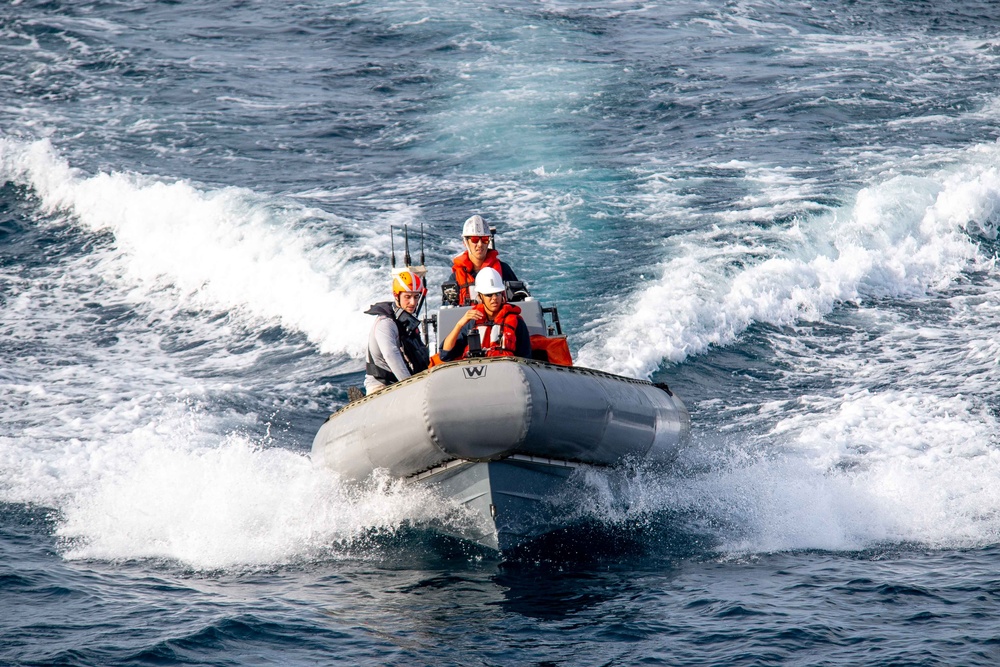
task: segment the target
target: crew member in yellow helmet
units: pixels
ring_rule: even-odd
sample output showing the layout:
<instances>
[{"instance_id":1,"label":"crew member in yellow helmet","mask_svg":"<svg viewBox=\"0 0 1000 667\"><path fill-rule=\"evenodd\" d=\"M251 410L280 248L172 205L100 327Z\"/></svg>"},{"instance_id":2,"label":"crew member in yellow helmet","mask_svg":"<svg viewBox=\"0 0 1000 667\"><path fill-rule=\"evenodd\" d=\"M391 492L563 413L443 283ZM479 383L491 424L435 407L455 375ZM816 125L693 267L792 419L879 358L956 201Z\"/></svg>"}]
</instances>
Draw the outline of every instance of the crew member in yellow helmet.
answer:
<instances>
[{"instance_id":1,"label":"crew member in yellow helmet","mask_svg":"<svg viewBox=\"0 0 1000 667\"><path fill-rule=\"evenodd\" d=\"M370 394L428 368L429 362L428 348L420 337L419 328L420 323L415 314L418 310L427 292L423 278L415 272L406 269L393 272L393 302L380 302L372 305L366 313L377 316L369 337L366 368L365 387L366 393Z\"/></svg>"}]
</instances>

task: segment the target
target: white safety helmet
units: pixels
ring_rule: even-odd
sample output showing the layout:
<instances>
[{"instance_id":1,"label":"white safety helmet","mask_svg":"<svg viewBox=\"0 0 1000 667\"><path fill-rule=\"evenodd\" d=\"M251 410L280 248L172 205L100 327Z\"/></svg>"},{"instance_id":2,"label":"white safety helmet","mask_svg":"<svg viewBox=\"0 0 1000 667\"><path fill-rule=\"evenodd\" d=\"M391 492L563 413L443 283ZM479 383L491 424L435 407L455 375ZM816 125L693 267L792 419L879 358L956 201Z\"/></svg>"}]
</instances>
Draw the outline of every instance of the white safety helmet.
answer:
<instances>
[{"instance_id":1,"label":"white safety helmet","mask_svg":"<svg viewBox=\"0 0 1000 667\"><path fill-rule=\"evenodd\" d=\"M483 218L479 215L473 215L464 222L462 237L477 236L490 236L490 232L489 227Z\"/></svg>"},{"instance_id":2,"label":"white safety helmet","mask_svg":"<svg viewBox=\"0 0 1000 667\"><path fill-rule=\"evenodd\" d=\"M494 294L504 292L506 288L503 281L501 274L491 267L484 267L478 273L475 280L475 287L477 294L484 295Z\"/></svg>"}]
</instances>

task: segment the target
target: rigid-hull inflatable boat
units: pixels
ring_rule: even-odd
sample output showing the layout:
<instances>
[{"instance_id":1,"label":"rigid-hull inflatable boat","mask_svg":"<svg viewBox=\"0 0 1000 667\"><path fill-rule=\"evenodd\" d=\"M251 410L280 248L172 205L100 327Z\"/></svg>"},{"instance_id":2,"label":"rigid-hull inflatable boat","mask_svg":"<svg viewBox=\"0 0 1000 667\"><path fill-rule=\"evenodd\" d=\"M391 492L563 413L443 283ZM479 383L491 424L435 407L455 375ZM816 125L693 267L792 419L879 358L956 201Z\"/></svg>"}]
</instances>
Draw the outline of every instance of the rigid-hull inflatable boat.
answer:
<instances>
[{"instance_id":1,"label":"rigid-hull inflatable boat","mask_svg":"<svg viewBox=\"0 0 1000 667\"><path fill-rule=\"evenodd\" d=\"M411 483L433 485L440 493L475 511L478 526L458 536L504 552L563 525L546 502L560 492L573 470L581 465L612 466L628 459L667 463L689 437L689 414L681 401L665 386L594 370L510 357L471 359L440 365L345 406L326 421L313 441L313 460L334 469L345 481L361 481L380 468Z\"/></svg>"}]
</instances>

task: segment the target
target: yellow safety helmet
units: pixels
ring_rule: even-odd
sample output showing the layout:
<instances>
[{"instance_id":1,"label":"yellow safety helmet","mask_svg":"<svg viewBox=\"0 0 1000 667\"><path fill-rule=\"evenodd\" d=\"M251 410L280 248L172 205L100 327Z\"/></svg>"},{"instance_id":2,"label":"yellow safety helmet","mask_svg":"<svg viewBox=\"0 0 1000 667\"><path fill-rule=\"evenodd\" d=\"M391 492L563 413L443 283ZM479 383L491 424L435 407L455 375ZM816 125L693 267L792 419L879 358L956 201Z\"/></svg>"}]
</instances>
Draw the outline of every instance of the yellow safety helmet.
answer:
<instances>
[{"instance_id":1,"label":"yellow safety helmet","mask_svg":"<svg viewBox=\"0 0 1000 667\"><path fill-rule=\"evenodd\" d=\"M405 292L419 293L423 295L427 295L427 289L424 280L415 272L408 270L403 270L394 273L392 285L392 290L394 297Z\"/></svg>"}]
</instances>

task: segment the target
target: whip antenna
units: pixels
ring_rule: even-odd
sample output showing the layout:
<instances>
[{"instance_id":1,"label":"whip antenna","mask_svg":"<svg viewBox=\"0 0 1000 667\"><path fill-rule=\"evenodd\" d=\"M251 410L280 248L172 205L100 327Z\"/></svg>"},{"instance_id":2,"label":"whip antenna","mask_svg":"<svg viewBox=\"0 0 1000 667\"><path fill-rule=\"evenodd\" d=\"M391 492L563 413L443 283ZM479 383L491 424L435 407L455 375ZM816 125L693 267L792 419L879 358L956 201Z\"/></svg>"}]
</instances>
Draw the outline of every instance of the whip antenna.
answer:
<instances>
[{"instance_id":1,"label":"whip antenna","mask_svg":"<svg viewBox=\"0 0 1000 667\"><path fill-rule=\"evenodd\" d=\"M411 257L409 249L408 240L408 229L407 225L404 225L404 260L407 267L411 265Z\"/></svg>"},{"instance_id":2,"label":"whip antenna","mask_svg":"<svg viewBox=\"0 0 1000 667\"><path fill-rule=\"evenodd\" d=\"M390 233L391 255L391 264L392 268L396 268L396 258L394 248L393 228L390 224Z\"/></svg>"},{"instance_id":3,"label":"whip antenna","mask_svg":"<svg viewBox=\"0 0 1000 667\"><path fill-rule=\"evenodd\" d=\"M420 247L421 251L420 258L420 262L422 266L425 265L424 244L424 234L423 223L421 219L420 228Z\"/></svg>"}]
</instances>

